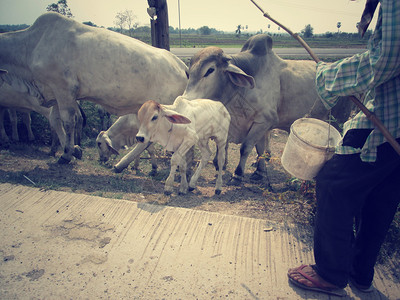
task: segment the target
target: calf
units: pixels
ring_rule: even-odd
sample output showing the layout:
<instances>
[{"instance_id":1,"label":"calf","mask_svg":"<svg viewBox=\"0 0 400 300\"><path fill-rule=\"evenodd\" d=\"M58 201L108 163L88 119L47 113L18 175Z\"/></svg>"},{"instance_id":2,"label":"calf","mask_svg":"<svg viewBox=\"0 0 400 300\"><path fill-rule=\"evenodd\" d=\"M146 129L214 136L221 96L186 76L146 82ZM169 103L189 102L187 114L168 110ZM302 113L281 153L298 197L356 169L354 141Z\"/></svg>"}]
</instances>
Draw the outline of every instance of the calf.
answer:
<instances>
[{"instance_id":1,"label":"calf","mask_svg":"<svg viewBox=\"0 0 400 300\"><path fill-rule=\"evenodd\" d=\"M122 149L125 145L129 147L135 144L135 137L138 131L139 126L139 122L136 114L129 114L118 118L116 122L106 131L101 131L97 137L96 142L97 143L100 160L104 162L108 160L112 154L119 155L118 150ZM146 149L149 153L152 165L152 174L155 174L157 167L154 154L154 149L151 145ZM137 169L139 162L139 155L135 160L134 168Z\"/></svg>"},{"instance_id":2,"label":"calf","mask_svg":"<svg viewBox=\"0 0 400 300\"><path fill-rule=\"evenodd\" d=\"M179 96L172 105L163 105L151 100L144 103L138 112L138 116L140 123L140 127L136 138L140 143L153 142L157 142L167 149L166 150L174 152L171 158L171 168L169 176L166 181L164 191L167 195L172 193L174 178L177 167L179 166L181 180L179 194L187 194L188 186L186 175L186 162L185 157L188 150L197 144L201 152L201 161L190 181L189 185L189 189L193 190L199 177L201 170L208 161L211 153L208 143L209 138L216 141L218 152L218 174L215 187L215 193L220 195L222 186L222 172L225 159L225 151L223 151L226 145L230 122L230 116L227 110L222 103L206 99L198 99L189 101Z\"/></svg>"}]
</instances>

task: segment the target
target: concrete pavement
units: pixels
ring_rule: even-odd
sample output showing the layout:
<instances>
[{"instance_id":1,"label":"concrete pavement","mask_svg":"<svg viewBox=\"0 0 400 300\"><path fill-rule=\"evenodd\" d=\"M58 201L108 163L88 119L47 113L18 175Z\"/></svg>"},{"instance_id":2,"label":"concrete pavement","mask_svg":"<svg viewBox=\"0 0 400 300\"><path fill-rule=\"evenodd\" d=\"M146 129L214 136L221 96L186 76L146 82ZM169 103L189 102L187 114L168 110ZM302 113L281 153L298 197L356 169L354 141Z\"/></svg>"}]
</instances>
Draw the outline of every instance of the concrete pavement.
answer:
<instances>
[{"instance_id":1,"label":"concrete pavement","mask_svg":"<svg viewBox=\"0 0 400 300\"><path fill-rule=\"evenodd\" d=\"M288 268L312 261L313 256L309 243L305 241L305 234L300 227L287 224L276 224L268 221L180 208L152 205L128 201L40 189L0 183L0 299L214 299L218 298L237 299L337 299L325 295L302 291L289 285L286 274ZM400 286L383 267L377 267L375 280L376 292L366 295L347 287L348 299L400 299Z\"/></svg>"}]
</instances>

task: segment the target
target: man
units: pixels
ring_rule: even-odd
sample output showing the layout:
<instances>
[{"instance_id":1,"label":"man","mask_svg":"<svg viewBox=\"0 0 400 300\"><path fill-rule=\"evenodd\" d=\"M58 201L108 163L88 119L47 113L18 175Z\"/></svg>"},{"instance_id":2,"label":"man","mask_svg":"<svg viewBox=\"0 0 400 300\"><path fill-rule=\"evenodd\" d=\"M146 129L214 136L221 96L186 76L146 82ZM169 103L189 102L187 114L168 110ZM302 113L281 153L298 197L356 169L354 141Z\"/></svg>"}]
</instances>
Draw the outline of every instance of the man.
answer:
<instances>
[{"instance_id":1,"label":"man","mask_svg":"<svg viewBox=\"0 0 400 300\"><path fill-rule=\"evenodd\" d=\"M395 214L400 198L400 157L386 140L383 135L361 111L357 116L345 123L343 141L336 149L336 153L332 159L327 162L316 177L317 211L314 238L314 249L315 265L303 265L288 271L289 281L302 288L340 296L346 295L344 289L349 283L363 292L370 292L374 290L372 284L374 273L374 268L380 248ZM364 102L367 108L376 114L395 139L400 140L400 1L392 0L368 0L359 28L364 33L380 1L379 14L375 31L368 44L368 51L339 61L332 64L318 63L317 68L316 83L318 91L326 107L331 108L336 104L337 96L361 94L367 92ZM356 218L356 232L354 235L354 222Z\"/></svg>"}]
</instances>

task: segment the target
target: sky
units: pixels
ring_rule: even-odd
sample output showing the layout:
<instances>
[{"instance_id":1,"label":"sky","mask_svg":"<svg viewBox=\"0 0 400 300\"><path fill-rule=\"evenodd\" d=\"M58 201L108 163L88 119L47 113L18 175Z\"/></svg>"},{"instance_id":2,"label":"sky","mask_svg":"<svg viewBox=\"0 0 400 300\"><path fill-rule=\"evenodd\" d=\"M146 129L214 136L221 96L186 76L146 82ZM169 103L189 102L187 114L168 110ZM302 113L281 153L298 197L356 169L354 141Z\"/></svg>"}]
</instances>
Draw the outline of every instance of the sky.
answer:
<instances>
[{"instance_id":1,"label":"sky","mask_svg":"<svg viewBox=\"0 0 400 300\"><path fill-rule=\"evenodd\" d=\"M243 31L255 32L260 31L279 32L277 26L263 16L262 12L249 0L167 0L169 19L169 25L175 28L179 27L179 14L180 18L181 28L199 28L204 26L230 32L235 31L238 25L247 26L248 29ZM346 0L255 0L269 15L294 32L300 32L308 23L312 26L315 34L338 31L337 23L341 22L340 32L357 32L356 25L360 18L365 5L365 0L350 1ZM76 21L83 22L91 21L98 26L109 27L114 27L115 17L119 11L131 10L137 23L141 26L149 25L150 21L147 11L147 0L66 0ZM46 12L46 8L49 4L58 2L55 0L0 0L0 24L26 24L31 25L42 13ZM369 28L373 30L375 19Z\"/></svg>"}]
</instances>

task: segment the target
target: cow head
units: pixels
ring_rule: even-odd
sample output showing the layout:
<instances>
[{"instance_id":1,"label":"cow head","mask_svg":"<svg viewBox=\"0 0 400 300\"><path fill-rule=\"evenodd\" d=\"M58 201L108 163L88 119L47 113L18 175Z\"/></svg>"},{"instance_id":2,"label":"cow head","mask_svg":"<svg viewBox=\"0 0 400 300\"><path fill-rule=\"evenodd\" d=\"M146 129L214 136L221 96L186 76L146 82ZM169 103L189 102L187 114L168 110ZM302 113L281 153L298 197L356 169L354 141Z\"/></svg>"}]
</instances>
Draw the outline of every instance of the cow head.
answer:
<instances>
[{"instance_id":1,"label":"cow head","mask_svg":"<svg viewBox=\"0 0 400 300\"><path fill-rule=\"evenodd\" d=\"M192 122L188 118L172 110L167 109L162 105L155 101L149 100L144 103L141 107L138 112L138 118L140 123L140 127L137 135L136 136L136 141L143 143L158 141L157 137L162 137L167 135L171 128L170 124L187 124Z\"/></svg>"},{"instance_id":2,"label":"cow head","mask_svg":"<svg viewBox=\"0 0 400 300\"><path fill-rule=\"evenodd\" d=\"M100 161L106 162L113 154L118 155L119 155L119 152L112 146L112 142L110 138L108 136L105 131L101 131L96 139L96 141L98 148L99 156Z\"/></svg>"},{"instance_id":3,"label":"cow head","mask_svg":"<svg viewBox=\"0 0 400 300\"><path fill-rule=\"evenodd\" d=\"M205 98L223 101L224 90L229 84L233 84L236 87L246 88L251 89L255 87L255 81L253 77L247 74L241 69L233 64L230 57L225 54L222 49L215 47L207 47L194 55L190 62L189 75L189 80L185 91L183 97L191 100L199 98Z\"/></svg>"}]
</instances>

